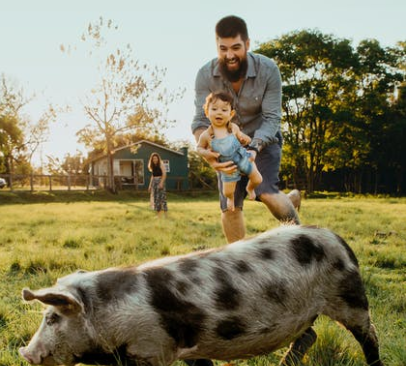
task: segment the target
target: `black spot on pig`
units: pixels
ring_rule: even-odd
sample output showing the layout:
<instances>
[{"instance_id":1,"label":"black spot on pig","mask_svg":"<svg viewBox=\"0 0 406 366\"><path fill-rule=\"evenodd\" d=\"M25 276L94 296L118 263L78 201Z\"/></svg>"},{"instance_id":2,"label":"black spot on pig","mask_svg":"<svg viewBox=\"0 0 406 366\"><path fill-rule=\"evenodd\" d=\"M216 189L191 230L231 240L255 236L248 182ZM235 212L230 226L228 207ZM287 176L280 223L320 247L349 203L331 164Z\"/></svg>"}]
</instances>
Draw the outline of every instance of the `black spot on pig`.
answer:
<instances>
[{"instance_id":1,"label":"black spot on pig","mask_svg":"<svg viewBox=\"0 0 406 366\"><path fill-rule=\"evenodd\" d=\"M194 304L179 297L173 292L174 280L173 274L168 270L164 268L156 268L145 271L147 283L151 294L150 304L153 308L160 316L161 324L165 330L175 341L178 347L193 347L198 341L199 335L203 328L206 317L205 312Z\"/></svg>"},{"instance_id":2,"label":"black spot on pig","mask_svg":"<svg viewBox=\"0 0 406 366\"><path fill-rule=\"evenodd\" d=\"M275 253L272 249L268 248L260 248L257 253L257 255L260 259L267 260L273 260L275 257Z\"/></svg>"},{"instance_id":3,"label":"black spot on pig","mask_svg":"<svg viewBox=\"0 0 406 366\"><path fill-rule=\"evenodd\" d=\"M355 270L352 270L347 272L340 282L339 287L339 293L341 298L352 308L359 308L367 310L368 308L368 301L365 292L364 286L361 278L359 272Z\"/></svg>"},{"instance_id":4,"label":"black spot on pig","mask_svg":"<svg viewBox=\"0 0 406 366\"><path fill-rule=\"evenodd\" d=\"M179 262L179 269L183 274L188 275L192 274L193 273L199 269L198 264L196 261L196 260L189 259L185 259Z\"/></svg>"},{"instance_id":5,"label":"black spot on pig","mask_svg":"<svg viewBox=\"0 0 406 366\"><path fill-rule=\"evenodd\" d=\"M283 304L285 301L288 295L287 286L285 283L281 282L277 282L275 283L274 282L267 284L264 288L266 297L273 303Z\"/></svg>"},{"instance_id":6,"label":"black spot on pig","mask_svg":"<svg viewBox=\"0 0 406 366\"><path fill-rule=\"evenodd\" d=\"M243 260L238 260L233 264L233 268L239 273L244 274L242 273L247 273L251 271L252 271L252 266L251 268L250 264Z\"/></svg>"},{"instance_id":7,"label":"black spot on pig","mask_svg":"<svg viewBox=\"0 0 406 366\"><path fill-rule=\"evenodd\" d=\"M325 258L325 253L323 248L315 244L311 238L306 235L300 235L291 240L291 247L294 255L296 259L302 266L306 266L312 263L314 260L318 262Z\"/></svg>"},{"instance_id":8,"label":"black spot on pig","mask_svg":"<svg viewBox=\"0 0 406 366\"><path fill-rule=\"evenodd\" d=\"M218 323L215 329L216 332L219 337L226 340L231 340L245 333L246 330L244 325L240 318L235 316L236 317L230 317L223 320Z\"/></svg>"},{"instance_id":9,"label":"black spot on pig","mask_svg":"<svg viewBox=\"0 0 406 366\"><path fill-rule=\"evenodd\" d=\"M332 265L334 269L338 270L339 271L344 271L346 268L345 262L340 258L339 258L335 260Z\"/></svg>"},{"instance_id":10,"label":"black spot on pig","mask_svg":"<svg viewBox=\"0 0 406 366\"><path fill-rule=\"evenodd\" d=\"M104 271L97 275L95 287L97 296L103 301L109 302L107 301L117 300L136 291L138 287L138 283L137 276L135 271L131 269L125 270L121 269L119 270L114 270Z\"/></svg>"},{"instance_id":11,"label":"black spot on pig","mask_svg":"<svg viewBox=\"0 0 406 366\"><path fill-rule=\"evenodd\" d=\"M237 309L240 304L241 293L234 287L232 283L232 279L228 273L222 268L219 267L214 269L214 275L217 284L217 288L214 292L216 297L214 298L217 309L222 310L233 310Z\"/></svg>"}]
</instances>

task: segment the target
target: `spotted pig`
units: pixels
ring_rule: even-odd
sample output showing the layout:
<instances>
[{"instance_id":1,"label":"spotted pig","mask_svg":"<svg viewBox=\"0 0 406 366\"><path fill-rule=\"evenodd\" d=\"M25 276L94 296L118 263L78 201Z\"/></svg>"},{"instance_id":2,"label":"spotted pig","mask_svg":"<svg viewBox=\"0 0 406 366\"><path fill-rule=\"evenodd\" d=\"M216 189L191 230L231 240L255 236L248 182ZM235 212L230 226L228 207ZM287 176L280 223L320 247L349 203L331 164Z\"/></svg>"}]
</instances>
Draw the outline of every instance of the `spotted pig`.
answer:
<instances>
[{"instance_id":1,"label":"spotted pig","mask_svg":"<svg viewBox=\"0 0 406 366\"><path fill-rule=\"evenodd\" d=\"M299 361L317 338L312 326L318 315L324 314L344 325L361 345L368 365L382 366L375 329L371 322L368 305L356 257L343 239L326 229L296 226L286 226L223 247L149 262L137 267L113 268L92 272L80 271L59 279L54 287L37 290L23 289L23 297L26 301L37 300L47 305L41 325L28 345L19 350L25 360L34 365L74 365L78 363L116 365L169 365L176 360L205 359L229 360L247 358L268 353L291 344L281 364L292 365Z\"/></svg>"}]
</instances>

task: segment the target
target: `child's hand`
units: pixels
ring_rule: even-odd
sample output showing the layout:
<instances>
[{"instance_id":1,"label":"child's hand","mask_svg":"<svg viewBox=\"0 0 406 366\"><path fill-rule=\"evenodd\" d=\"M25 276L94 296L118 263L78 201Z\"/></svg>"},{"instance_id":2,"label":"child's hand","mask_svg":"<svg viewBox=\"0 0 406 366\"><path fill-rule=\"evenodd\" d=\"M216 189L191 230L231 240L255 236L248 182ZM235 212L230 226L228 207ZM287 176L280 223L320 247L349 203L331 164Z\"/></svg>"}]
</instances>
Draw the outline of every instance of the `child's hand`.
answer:
<instances>
[{"instance_id":1,"label":"child's hand","mask_svg":"<svg viewBox=\"0 0 406 366\"><path fill-rule=\"evenodd\" d=\"M248 135L242 134L240 138L240 143L243 145L247 145L251 142L251 138Z\"/></svg>"},{"instance_id":2,"label":"child's hand","mask_svg":"<svg viewBox=\"0 0 406 366\"><path fill-rule=\"evenodd\" d=\"M242 146L248 145L251 141L251 137L250 137L244 133L241 133L239 137L240 142Z\"/></svg>"}]
</instances>

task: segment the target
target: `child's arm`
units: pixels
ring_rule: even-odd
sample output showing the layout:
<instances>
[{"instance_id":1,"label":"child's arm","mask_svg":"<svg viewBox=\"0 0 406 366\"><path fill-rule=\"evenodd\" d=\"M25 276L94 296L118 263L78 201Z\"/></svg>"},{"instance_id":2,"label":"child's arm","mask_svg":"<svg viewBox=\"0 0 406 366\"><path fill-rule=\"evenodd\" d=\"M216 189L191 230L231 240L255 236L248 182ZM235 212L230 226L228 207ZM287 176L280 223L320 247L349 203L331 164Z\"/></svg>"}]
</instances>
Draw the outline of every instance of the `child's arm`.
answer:
<instances>
[{"instance_id":1,"label":"child's arm","mask_svg":"<svg viewBox=\"0 0 406 366\"><path fill-rule=\"evenodd\" d=\"M197 146L197 153L201 156L207 160L213 158L218 158L219 154L208 149L209 145L210 138L209 134L206 129L200 136L199 139Z\"/></svg>"},{"instance_id":2,"label":"child's arm","mask_svg":"<svg viewBox=\"0 0 406 366\"><path fill-rule=\"evenodd\" d=\"M251 138L247 135L242 132L238 126L234 123L231 124L233 134L235 135L242 145L247 145L251 142Z\"/></svg>"}]
</instances>

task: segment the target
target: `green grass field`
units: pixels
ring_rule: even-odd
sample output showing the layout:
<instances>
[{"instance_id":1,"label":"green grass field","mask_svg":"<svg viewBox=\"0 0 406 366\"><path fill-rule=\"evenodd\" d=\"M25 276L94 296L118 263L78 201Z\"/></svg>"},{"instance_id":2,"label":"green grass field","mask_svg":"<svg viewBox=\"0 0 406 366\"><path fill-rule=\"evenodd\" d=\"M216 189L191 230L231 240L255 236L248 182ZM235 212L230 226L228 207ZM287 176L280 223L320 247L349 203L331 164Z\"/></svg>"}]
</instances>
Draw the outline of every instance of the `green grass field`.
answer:
<instances>
[{"instance_id":1,"label":"green grass field","mask_svg":"<svg viewBox=\"0 0 406 366\"><path fill-rule=\"evenodd\" d=\"M27 196L22 197L2 192L0 196L0 366L26 365L17 352L19 347L26 344L37 328L41 319L40 304L26 305L21 299L21 289L25 287L38 288L52 285L60 277L78 269L94 270L112 266L118 266L141 263L149 259L223 245L224 241L219 220L220 216L216 195L196 196L183 196L168 194L169 215L167 219L157 219L149 207L147 195L128 195L111 197L73 194L57 198L51 195ZM380 338L382 358L387 366L405 366L406 360L406 199L353 197L324 197L304 200L300 215L303 224L327 227L344 237L358 256L370 303L372 316ZM322 318L317 320L315 329L319 337L304 361L304 365L331 366L360 366L365 364L361 348L350 333L328 319ZM270 216L262 204L247 201L245 208L247 234L251 236L277 226L278 222ZM277 365L285 350L280 350L269 356L258 357L247 361L235 361L235 365L248 366Z\"/></svg>"}]
</instances>

